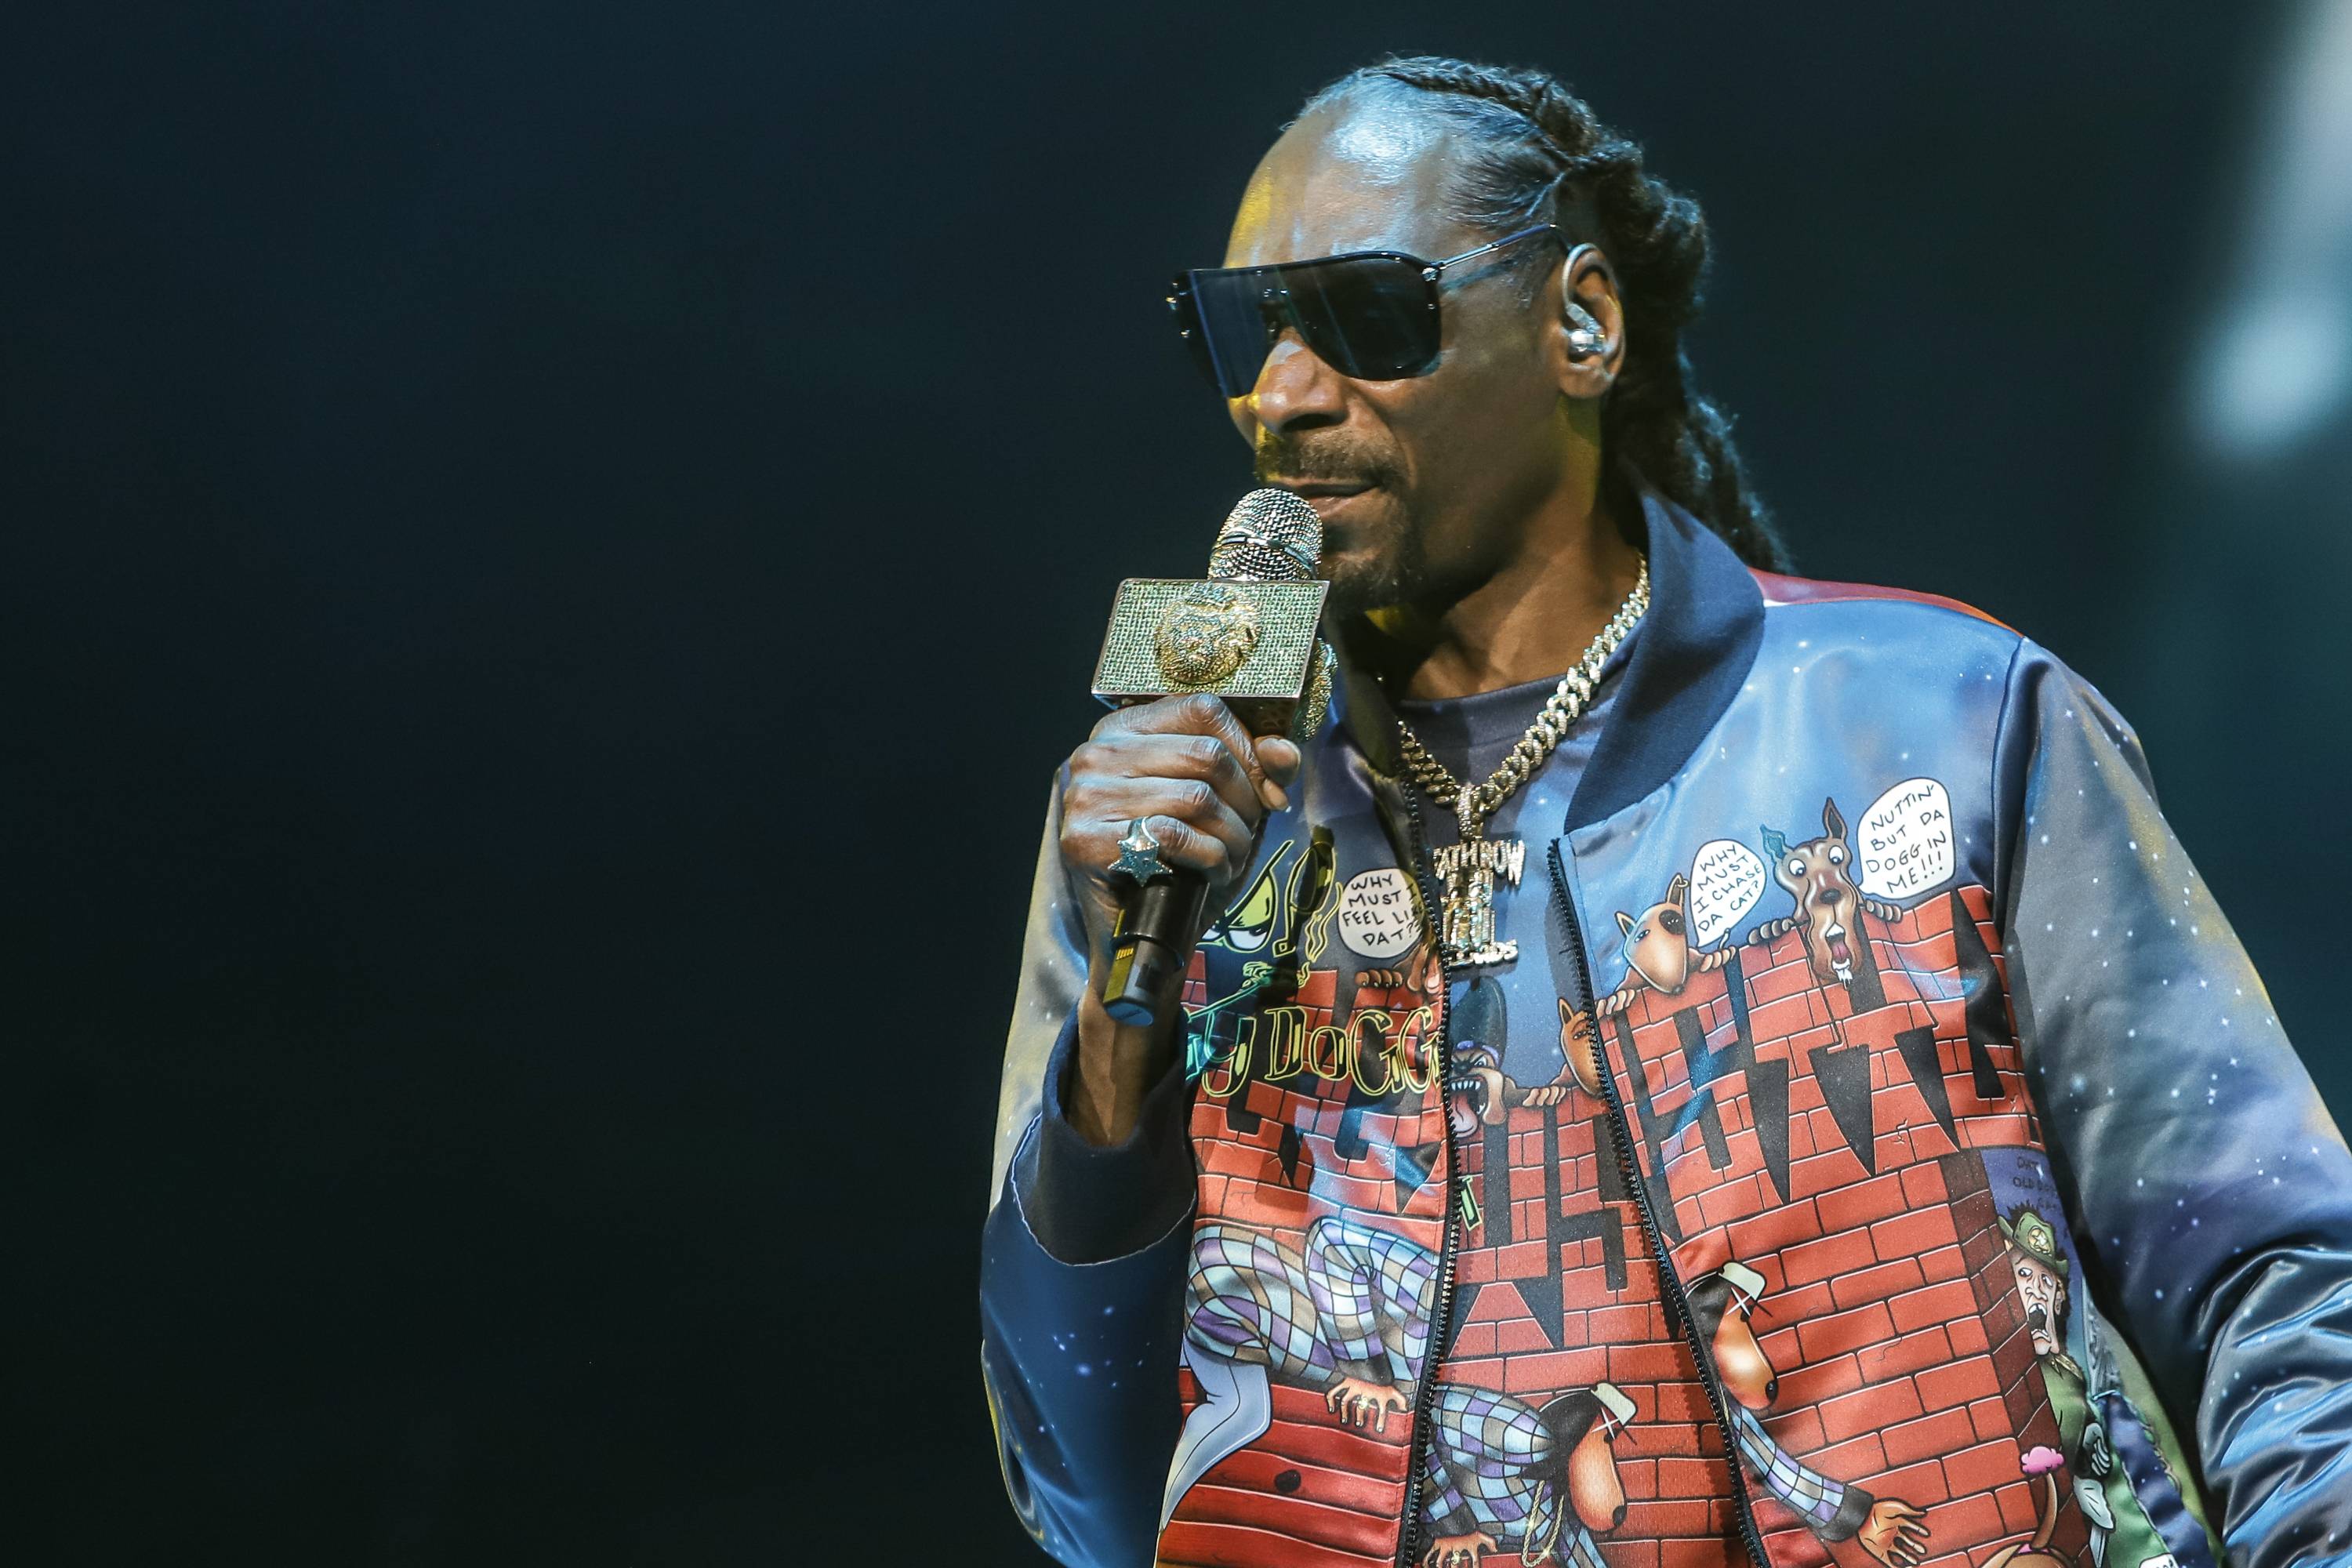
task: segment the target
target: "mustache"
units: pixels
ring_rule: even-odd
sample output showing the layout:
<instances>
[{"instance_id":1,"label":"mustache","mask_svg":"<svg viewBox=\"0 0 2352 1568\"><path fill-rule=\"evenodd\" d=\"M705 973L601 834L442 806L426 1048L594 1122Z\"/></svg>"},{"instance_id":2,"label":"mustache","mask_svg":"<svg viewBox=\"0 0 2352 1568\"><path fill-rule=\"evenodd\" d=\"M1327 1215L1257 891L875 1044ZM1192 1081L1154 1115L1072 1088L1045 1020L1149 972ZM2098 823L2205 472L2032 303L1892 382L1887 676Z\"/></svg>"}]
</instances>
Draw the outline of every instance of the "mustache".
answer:
<instances>
[{"instance_id":1,"label":"mustache","mask_svg":"<svg viewBox=\"0 0 2352 1568\"><path fill-rule=\"evenodd\" d=\"M1402 476L1391 458L1362 443L1338 439L1306 440L1272 434L1262 437L1254 453L1254 475L1261 484L1282 480L1356 483L1381 486Z\"/></svg>"}]
</instances>

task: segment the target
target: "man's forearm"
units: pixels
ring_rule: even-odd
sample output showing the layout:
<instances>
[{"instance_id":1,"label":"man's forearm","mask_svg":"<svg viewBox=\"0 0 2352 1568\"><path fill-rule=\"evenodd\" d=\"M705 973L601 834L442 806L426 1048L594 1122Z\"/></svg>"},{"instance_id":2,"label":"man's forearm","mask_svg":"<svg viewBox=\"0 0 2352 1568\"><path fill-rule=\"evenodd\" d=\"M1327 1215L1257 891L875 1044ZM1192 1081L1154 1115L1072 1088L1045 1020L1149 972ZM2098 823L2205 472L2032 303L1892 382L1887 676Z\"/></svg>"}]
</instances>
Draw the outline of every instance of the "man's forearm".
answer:
<instances>
[{"instance_id":1,"label":"man's forearm","mask_svg":"<svg viewBox=\"0 0 2352 1568\"><path fill-rule=\"evenodd\" d=\"M1087 1082L1080 1039L1081 1004L1075 1003L1043 1071L1044 1091L1028 1161L1016 1163L1011 1177L1021 1194L1026 1223L1050 1256L1067 1265L1097 1262L1127 1255L1164 1233L1191 1207L1197 1176L1186 1131L1191 1087L1172 1049L1162 1049L1158 1068L1139 1084L1125 1081L1140 1059L1133 1050L1122 1062L1106 1052L1094 1066L1119 1082L1096 1081L1100 1093L1082 1113L1078 1106ZM1112 1047L1114 1030L1105 1029L1102 1043Z\"/></svg>"},{"instance_id":2,"label":"man's forearm","mask_svg":"<svg viewBox=\"0 0 2352 1568\"><path fill-rule=\"evenodd\" d=\"M1102 961L1096 961L1078 1005L1076 1048L1063 1107L1070 1128L1092 1145L1108 1146L1124 1142L1133 1133L1145 1097L1168 1069L1178 1037L1181 1009L1170 1007L1151 1025L1123 1025L1110 1018L1100 1000Z\"/></svg>"}]
</instances>

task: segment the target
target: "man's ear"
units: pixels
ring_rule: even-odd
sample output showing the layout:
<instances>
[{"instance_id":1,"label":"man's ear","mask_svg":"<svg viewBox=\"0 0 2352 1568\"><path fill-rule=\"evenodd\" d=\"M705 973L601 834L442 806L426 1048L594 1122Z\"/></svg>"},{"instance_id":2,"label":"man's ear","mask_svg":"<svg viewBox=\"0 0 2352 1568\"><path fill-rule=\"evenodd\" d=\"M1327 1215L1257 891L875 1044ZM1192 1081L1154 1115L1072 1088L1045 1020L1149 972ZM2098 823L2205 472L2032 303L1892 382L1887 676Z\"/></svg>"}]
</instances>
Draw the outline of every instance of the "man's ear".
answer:
<instances>
[{"instance_id":1,"label":"man's ear","mask_svg":"<svg viewBox=\"0 0 2352 1568\"><path fill-rule=\"evenodd\" d=\"M1610 390L1622 369L1626 347L1624 312L1611 264L1597 246L1582 244L1572 247L1545 291L1553 312L1551 341L1561 391L1572 398L1596 399Z\"/></svg>"}]
</instances>

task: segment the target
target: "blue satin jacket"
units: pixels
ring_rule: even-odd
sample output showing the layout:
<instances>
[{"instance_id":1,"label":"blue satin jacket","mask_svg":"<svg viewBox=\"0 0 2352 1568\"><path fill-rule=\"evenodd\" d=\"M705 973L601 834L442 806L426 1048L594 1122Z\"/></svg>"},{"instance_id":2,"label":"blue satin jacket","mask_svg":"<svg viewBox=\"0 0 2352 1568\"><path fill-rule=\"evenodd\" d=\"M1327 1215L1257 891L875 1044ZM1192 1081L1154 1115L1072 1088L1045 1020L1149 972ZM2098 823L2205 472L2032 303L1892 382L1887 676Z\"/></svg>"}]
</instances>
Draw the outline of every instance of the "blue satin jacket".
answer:
<instances>
[{"instance_id":1,"label":"blue satin jacket","mask_svg":"<svg viewBox=\"0 0 2352 1568\"><path fill-rule=\"evenodd\" d=\"M1425 913L1438 896L1378 688L1349 678L1287 810L1270 818L1242 903L1204 941L1188 982L1186 1045L1127 1146L1092 1149L1061 1118L1084 939L1048 819L1005 1068L982 1284L983 1367L1010 1496L1044 1549L1067 1563L1577 1563L1643 1568L1735 1560L1966 1568L2352 1560L2352 1162L2220 910L2159 813L2134 734L2095 691L2041 648L1967 607L1911 595L1753 574L1685 512L1644 496L1654 602L1565 821L1530 824L1523 875L1549 886L1546 929L1507 933L1546 951L1560 992L1557 1075L1520 1084L1454 1018Z\"/></svg>"}]
</instances>

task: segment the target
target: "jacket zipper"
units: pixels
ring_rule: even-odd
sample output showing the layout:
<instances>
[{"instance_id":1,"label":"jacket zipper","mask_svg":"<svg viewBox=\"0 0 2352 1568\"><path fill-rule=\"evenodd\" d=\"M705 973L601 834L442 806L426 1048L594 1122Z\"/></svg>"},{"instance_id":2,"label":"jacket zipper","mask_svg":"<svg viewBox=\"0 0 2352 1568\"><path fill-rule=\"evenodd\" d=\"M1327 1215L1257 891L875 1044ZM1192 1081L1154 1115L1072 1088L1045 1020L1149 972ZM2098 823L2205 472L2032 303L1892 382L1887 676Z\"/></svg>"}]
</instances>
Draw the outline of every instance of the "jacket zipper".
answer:
<instances>
[{"instance_id":1,"label":"jacket zipper","mask_svg":"<svg viewBox=\"0 0 2352 1568\"><path fill-rule=\"evenodd\" d=\"M1727 1473L1741 1538L1754 1568L1770 1568L1752 1513L1737 1434L1729 1418L1726 1398L1710 1355L1698 1341L1679 1277L1664 1242L1649 1194L1634 1156L1631 1130L1596 1014L1592 1016L1593 1043L1601 1086L1624 1185L1634 1198L1643 1232L1657 1268L1665 1306L1689 1350L1725 1444ZM1577 915L1569 894L1559 841L1553 842L1549 857L1553 889L1588 1010L1596 1000Z\"/></svg>"},{"instance_id":2,"label":"jacket zipper","mask_svg":"<svg viewBox=\"0 0 2352 1568\"><path fill-rule=\"evenodd\" d=\"M1438 967L1436 1052L1432 1069L1437 1092L1445 1159L1444 1213L1436 1303L1431 1318L1427 1345L1415 1395L1404 1506L1395 1568L1412 1568L1420 1526L1425 1457L1442 1356L1449 1339L1459 1240L1459 1157L1447 1089L1450 1072L1451 975L1443 942L1442 905L1432 899L1434 869L1427 850L1423 820L1415 791L1402 788L1410 828L1410 847Z\"/></svg>"}]
</instances>

